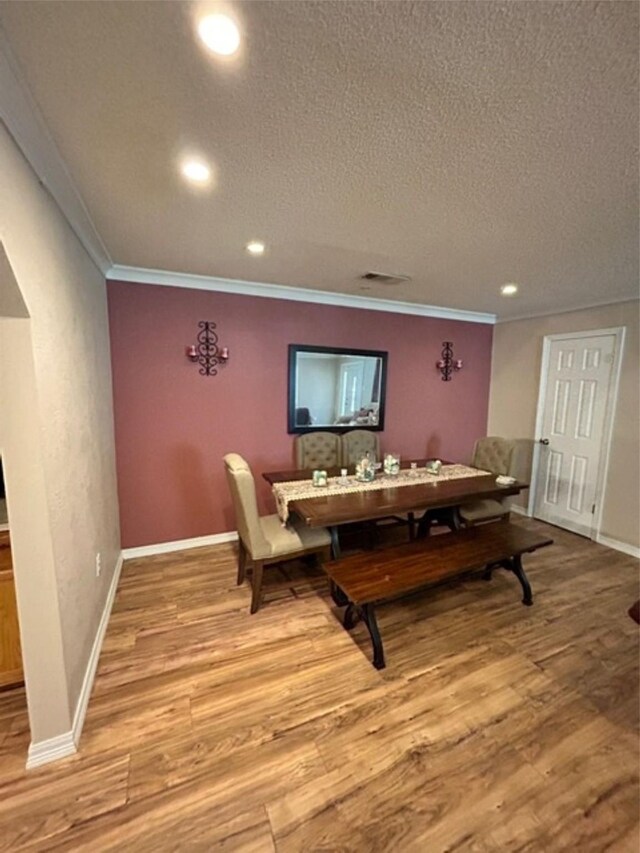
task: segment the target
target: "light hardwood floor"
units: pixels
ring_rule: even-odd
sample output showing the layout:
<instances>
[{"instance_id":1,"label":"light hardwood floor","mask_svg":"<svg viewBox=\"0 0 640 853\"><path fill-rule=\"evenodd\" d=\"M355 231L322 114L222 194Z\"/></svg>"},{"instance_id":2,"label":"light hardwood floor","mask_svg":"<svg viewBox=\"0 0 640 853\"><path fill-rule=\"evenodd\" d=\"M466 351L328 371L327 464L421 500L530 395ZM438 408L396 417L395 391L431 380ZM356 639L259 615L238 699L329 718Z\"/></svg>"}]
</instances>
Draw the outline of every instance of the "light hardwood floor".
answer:
<instances>
[{"instance_id":1,"label":"light hardwood floor","mask_svg":"<svg viewBox=\"0 0 640 853\"><path fill-rule=\"evenodd\" d=\"M255 616L249 616L250 589L235 587L234 546L227 545L131 561L125 564L77 757L29 772L23 770L29 736L22 691L0 696L0 849L93 850L367 851L638 851L638 627L625 613L638 595L638 561L556 529L556 544L524 559L534 592L534 607L522 607L517 580L498 570L490 583L470 578L378 610L388 663L383 672L372 669L366 629L360 624L351 638L339 625L321 573L300 563L265 573L265 605ZM527 527L549 531L547 526L519 519Z\"/></svg>"}]
</instances>

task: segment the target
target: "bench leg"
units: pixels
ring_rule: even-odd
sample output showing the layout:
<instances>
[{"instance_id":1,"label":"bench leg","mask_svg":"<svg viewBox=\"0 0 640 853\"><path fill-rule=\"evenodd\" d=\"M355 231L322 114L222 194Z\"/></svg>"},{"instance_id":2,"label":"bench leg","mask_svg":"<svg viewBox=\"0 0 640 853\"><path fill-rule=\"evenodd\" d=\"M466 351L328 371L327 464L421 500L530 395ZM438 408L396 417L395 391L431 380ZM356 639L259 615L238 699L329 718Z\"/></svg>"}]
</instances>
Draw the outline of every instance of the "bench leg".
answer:
<instances>
[{"instance_id":1,"label":"bench leg","mask_svg":"<svg viewBox=\"0 0 640 853\"><path fill-rule=\"evenodd\" d=\"M517 577L523 589L523 595L522 604L529 606L533 605L532 591L527 577L522 566L521 556L515 556L512 560L511 570Z\"/></svg>"},{"instance_id":2,"label":"bench leg","mask_svg":"<svg viewBox=\"0 0 640 853\"><path fill-rule=\"evenodd\" d=\"M489 581L492 579L493 570L500 567L513 571L512 564L512 560L502 560L495 562L489 563L485 568L485 570L482 576L483 579Z\"/></svg>"},{"instance_id":3,"label":"bench leg","mask_svg":"<svg viewBox=\"0 0 640 853\"><path fill-rule=\"evenodd\" d=\"M361 615L360 608L351 602L349 602L346 609L343 620L343 626L346 630L350 630L355 626Z\"/></svg>"},{"instance_id":4,"label":"bench leg","mask_svg":"<svg viewBox=\"0 0 640 853\"><path fill-rule=\"evenodd\" d=\"M342 589L332 580L330 580L330 591L331 597L333 601L337 606L342 607L348 605L349 601L346 595Z\"/></svg>"},{"instance_id":5,"label":"bench leg","mask_svg":"<svg viewBox=\"0 0 640 853\"><path fill-rule=\"evenodd\" d=\"M382 642L377 624L373 605L369 604L364 604L361 609L363 619L369 631L371 637L373 649L373 664L376 669L382 669L386 667L384 656L384 652Z\"/></svg>"}]
</instances>

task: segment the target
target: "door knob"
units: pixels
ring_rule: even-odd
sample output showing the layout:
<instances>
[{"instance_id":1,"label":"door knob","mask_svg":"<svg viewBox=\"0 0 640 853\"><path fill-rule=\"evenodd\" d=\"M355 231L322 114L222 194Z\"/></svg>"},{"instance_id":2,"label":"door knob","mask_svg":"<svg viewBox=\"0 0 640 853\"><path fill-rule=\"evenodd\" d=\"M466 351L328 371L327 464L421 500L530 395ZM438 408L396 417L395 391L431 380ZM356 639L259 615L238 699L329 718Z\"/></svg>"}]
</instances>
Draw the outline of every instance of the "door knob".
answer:
<instances>
[{"instance_id":1,"label":"door knob","mask_svg":"<svg viewBox=\"0 0 640 853\"><path fill-rule=\"evenodd\" d=\"M539 443L543 445L548 446L549 444L549 439L545 438L541 438L540 440L539 438Z\"/></svg>"}]
</instances>

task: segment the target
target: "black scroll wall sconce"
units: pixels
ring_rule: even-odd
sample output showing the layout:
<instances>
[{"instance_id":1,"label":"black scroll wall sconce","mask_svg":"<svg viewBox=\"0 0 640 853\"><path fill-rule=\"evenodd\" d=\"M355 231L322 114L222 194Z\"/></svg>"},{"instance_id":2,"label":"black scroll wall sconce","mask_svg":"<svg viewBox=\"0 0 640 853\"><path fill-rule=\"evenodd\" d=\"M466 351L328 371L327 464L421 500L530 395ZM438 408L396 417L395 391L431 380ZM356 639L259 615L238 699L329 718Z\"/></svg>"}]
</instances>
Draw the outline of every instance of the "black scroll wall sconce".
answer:
<instances>
[{"instance_id":1,"label":"black scroll wall sconce","mask_svg":"<svg viewBox=\"0 0 640 853\"><path fill-rule=\"evenodd\" d=\"M201 321L197 324L200 330L197 336L197 345L186 346L186 355L191 362L200 364L199 374L207 376L216 376L218 366L224 366L229 360L229 348L218 346L218 337L215 332L216 324L209 321Z\"/></svg>"},{"instance_id":2,"label":"black scroll wall sconce","mask_svg":"<svg viewBox=\"0 0 640 853\"><path fill-rule=\"evenodd\" d=\"M454 372L463 369L463 361L460 359L454 359L453 348L453 342L445 341L442 345L441 358L436 362L436 366L442 375L441 377L442 381L450 381Z\"/></svg>"}]
</instances>

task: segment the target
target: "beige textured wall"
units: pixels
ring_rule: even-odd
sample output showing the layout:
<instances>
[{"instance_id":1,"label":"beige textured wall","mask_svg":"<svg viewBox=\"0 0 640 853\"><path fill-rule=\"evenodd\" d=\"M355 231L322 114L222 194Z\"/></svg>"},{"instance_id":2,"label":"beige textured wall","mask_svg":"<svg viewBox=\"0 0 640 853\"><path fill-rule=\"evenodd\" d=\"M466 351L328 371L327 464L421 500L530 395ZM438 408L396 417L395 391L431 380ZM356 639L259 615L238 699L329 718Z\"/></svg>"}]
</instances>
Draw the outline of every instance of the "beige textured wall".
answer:
<instances>
[{"instance_id":1,"label":"beige textured wall","mask_svg":"<svg viewBox=\"0 0 640 853\"><path fill-rule=\"evenodd\" d=\"M14 274L6 254L3 244L0 241L0 318L28 318L28 312Z\"/></svg>"},{"instance_id":2,"label":"beige textured wall","mask_svg":"<svg viewBox=\"0 0 640 853\"><path fill-rule=\"evenodd\" d=\"M0 172L4 179L0 196L0 237L31 319L6 321L4 337L15 334L16 324L29 323L32 348L34 386L28 405L30 440L18 441L15 419L3 448L7 458L7 491L12 536L16 544L16 574L21 626L30 621L33 613L24 611L35 604L29 592L43 565L51 559L55 573L55 590L46 606L53 612L58 604L68 706L73 715L119 552L119 529L115 467L111 380L105 281L4 128L0 128ZM24 457L36 451L45 497L28 496L32 481L11 475L26 465ZM15 399L15 384L25 377L19 362L5 349L4 389L7 400ZM37 523L29 521L46 514L49 539ZM95 577L96 552L102 555L102 577ZM43 727L39 726L32 739L38 741ZM25 509L28 499L33 500L30 514ZM29 671L36 660L24 660ZM49 720L46 737L52 736Z\"/></svg>"},{"instance_id":3,"label":"beige textured wall","mask_svg":"<svg viewBox=\"0 0 640 853\"><path fill-rule=\"evenodd\" d=\"M534 438L543 340L545 335L626 326L626 333L617 408L612 437L608 477L605 487L603 520L600 534L633 546L640 547L640 365L639 316L640 302L633 301L556 315L497 324L494 331L492 371L488 426L489 434Z\"/></svg>"},{"instance_id":4,"label":"beige textured wall","mask_svg":"<svg viewBox=\"0 0 640 853\"><path fill-rule=\"evenodd\" d=\"M44 472L40 424L33 414L37 394L29 320L0 319L0 450L6 479L18 602L25 677L27 689L32 741L36 743L70 731L73 713L69 700L63 647L56 575ZM6 279L0 277L0 287L4 292Z\"/></svg>"}]
</instances>

